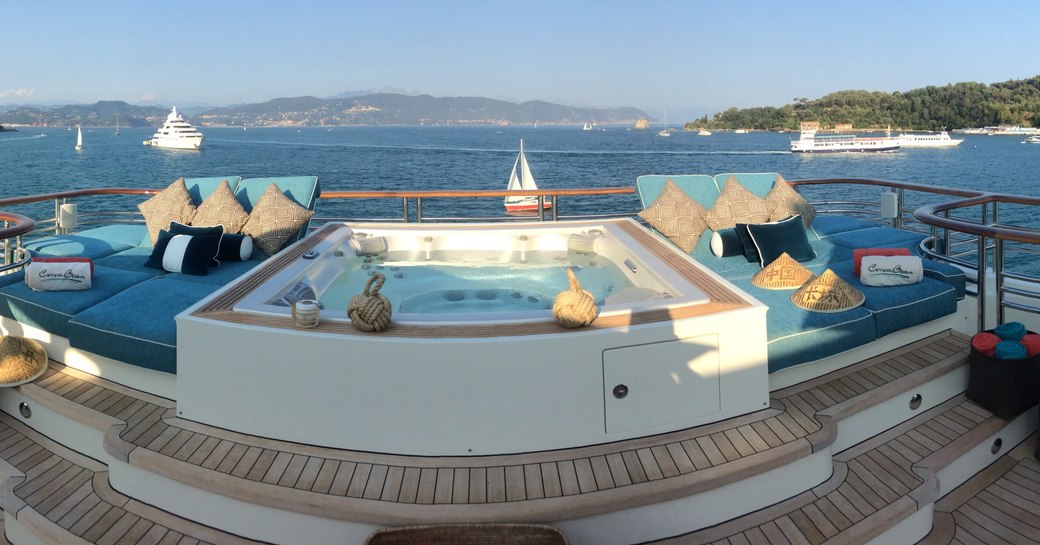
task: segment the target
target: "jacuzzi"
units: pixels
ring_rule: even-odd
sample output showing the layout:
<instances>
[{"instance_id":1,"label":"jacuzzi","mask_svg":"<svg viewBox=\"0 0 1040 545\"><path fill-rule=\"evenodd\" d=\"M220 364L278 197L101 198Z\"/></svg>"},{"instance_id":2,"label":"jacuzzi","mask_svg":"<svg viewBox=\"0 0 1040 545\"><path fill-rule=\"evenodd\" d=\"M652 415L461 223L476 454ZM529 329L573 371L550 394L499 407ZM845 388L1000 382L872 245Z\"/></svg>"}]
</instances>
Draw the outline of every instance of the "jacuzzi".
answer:
<instances>
[{"instance_id":1,"label":"jacuzzi","mask_svg":"<svg viewBox=\"0 0 1040 545\"><path fill-rule=\"evenodd\" d=\"M768 408L765 307L630 219L609 221L502 224L329 224L178 316L177 408L180 417L255 435L330 447L416 455L489 455L578 447L683 429ZM346 315L346 305L377 272L386 278L381 290L393 307L391 327L380 334L355 331ZM601 313L591 326L567 330L555 322L551 309L555 294L568 288L566 269L570 267L595 300ZM289 307L297 299L317 299L322 306L318 328L301 328L294 323Z\"/></svg>"}]
</instances>

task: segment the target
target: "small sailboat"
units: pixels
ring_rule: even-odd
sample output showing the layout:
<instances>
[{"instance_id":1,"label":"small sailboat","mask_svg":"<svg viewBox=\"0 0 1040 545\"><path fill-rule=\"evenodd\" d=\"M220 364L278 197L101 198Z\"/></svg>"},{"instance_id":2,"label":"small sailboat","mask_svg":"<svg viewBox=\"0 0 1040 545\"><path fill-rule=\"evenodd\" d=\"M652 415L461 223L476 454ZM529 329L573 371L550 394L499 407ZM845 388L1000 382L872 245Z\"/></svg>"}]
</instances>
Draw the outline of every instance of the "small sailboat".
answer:
<instances>
[{"instance_id":1,"label":"small sailboat","mask_svg":"<svg viewBox=\"0 0 1040 545\"><path fill-rule=\"evenodd\" d=\"M119 128L119 116L120 115L116 114L116 122L115 135L118 136L119 136L120 133Z\"/></svg>"},{"instance_id":2,"label":"small sailboat","mask_svg":"<svg viewBox=\"0 0 1040 545\"><path fill-rule=\"evenodd\" d=\"M665 109L664 114L664 124L665 128L658 132L657 135L661 137L670 137L670 131L667 126L668 125L667 118L667 114Z\"/></svg>"},{"instance_id":3,"label":"small sailboat","mask_svg":"<svg viewBox=\"0 0 1040 545\"><path fill-rule=\"evenodd\" d=\"M583 129L585 131L591 131L593 127L591 122L586 121L584 124Z\"/></svg>"},{"instance_id":4,"label":"small sailboat","mask_svg":"<svg viewBox=\"0 0 1040 545\"><path fill-rule=\"evenodd\" d=\"M83 144L83 140L81 128L78 124L77 127L77 140L75 148L78 151L82 150Z\"/></svg>"},{"instance_id":5,"label":"small sailboat","mask_svg":"<svg viewBox=\"0 0 1040 545\"><path fill-rule=\"evenodd\" d=\"M532 174L523 149L523 139L520 143L520 151L513 167L506 190L534 190L538 189L534 178ZM537 211L539 203L537 196L508 196L503 199L507 213ZM546 209L551 208L552 204L550 199L546 198L541 206ZM520 175L518 176L518 164L520 168Z\"/></svg>"}]
</instances>

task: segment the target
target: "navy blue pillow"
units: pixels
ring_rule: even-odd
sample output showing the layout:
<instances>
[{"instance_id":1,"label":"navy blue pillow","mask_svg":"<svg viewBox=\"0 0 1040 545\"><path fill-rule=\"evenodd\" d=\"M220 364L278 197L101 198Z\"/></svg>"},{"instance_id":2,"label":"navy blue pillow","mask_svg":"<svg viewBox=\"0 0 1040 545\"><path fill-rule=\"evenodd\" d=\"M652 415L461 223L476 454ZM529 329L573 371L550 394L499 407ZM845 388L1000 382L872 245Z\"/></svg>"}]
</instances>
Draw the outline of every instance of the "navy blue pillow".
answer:
<instances>
[{"instance_id":1,"label":"navy blue pillow","mask_svg":"<svg viewBox=\"0 0 1040 545\"><path fill-rule=\"evenodd\" d=\"M220 265L216 259L220 246L223 230L223 226L205 227L192 227L173 222L168 230L161 230L154 246L153 251L144 265L147 267L193 275L207 275L209 266ZM178 236L183 238L174 240Z\"/></svg>"},{"instance_id":2,"label":"navy blue pillow","mask_svg":"<svg viewBox=\"0 0 1040 545\"><path fill-rule=\"evenodd\" d=\"M217 257L218 261L246 261L251 258L254 246L252 237L240 234L225 234L221 239L220 246Z\"/></svg>"},{"instance_id":3,"label":"navy blue pillow","mask_svg":"<svg viewBox=\"0 0 1040 545\"><path fill-rule=\"evenodd\" d=\"M744 257L749 262L759 262L759 257L757 249L751 236L748 229L748 224L741 224L739 223L733 228L741 244Z\"/></svg>"},{"instance_id":4,"label":"navy blue pillow","mask_svg":"<svg viewBox=\"0 0 1040 545\"><path fill-rule=\"evenodd\" d=\"M712 254L718 257L727 257L740 255L744 255L744 247L740 237L737 232L736 228L727 228L713 232L710 243ZM746 234L746 225L744 231Z\"/></svg>"},{"instance_id":5,"label":"navy blue pillow","mask_svg":"<svg viewBox=\"0 0 1040 545\"><path fill-rule=\"evenodd\" d=\"M809 243L804 226L800 215L794 215L778 222L747 225L748 232L759 257L760 264L763 268L785 252L797 261L807 261L817 258L816 253Z\"/></svg>"}]
</instances>

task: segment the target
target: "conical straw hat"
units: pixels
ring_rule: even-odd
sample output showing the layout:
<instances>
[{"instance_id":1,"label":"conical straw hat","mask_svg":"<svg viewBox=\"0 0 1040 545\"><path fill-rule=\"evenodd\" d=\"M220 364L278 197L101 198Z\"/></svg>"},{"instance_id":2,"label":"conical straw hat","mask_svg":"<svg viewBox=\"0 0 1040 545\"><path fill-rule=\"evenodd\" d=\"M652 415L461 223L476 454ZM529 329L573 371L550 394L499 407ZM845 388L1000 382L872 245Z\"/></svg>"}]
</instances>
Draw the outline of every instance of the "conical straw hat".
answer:
<instances>
[{"instance_id":1,"label":"conical straw hat","mask_svg":"<svg viewBox=\"0 0 1040 545\"><path fill-rule=\"evenodd\" d=\"M761 288L775 290L795 289L801 286L813 276L811 272L785 252L752 277L752 284Z\"/></svg>"},{"instance_id":2,"label":"conical straw hat","mask_svg":"<svg viewBox=\"0 0 1040 545\"><path fill-rule=\"evenodd\" d=\"M828 269L818 277L809 281L791 295L791 300L796 306L808 310L818 312L839 312L855 308L861 305L865 299L864 294L839 277L832 270Z\"/></svg>"}]
</instances>

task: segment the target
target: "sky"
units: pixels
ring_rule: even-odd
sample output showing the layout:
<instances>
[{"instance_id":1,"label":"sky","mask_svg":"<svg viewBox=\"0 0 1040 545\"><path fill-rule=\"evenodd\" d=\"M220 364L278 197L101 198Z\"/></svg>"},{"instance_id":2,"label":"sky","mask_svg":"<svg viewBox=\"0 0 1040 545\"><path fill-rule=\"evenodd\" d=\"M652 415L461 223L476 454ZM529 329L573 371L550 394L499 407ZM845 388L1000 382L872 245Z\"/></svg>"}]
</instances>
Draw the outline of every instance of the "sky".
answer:
<instances>
[{"instance_id":1,"label":"sky","mask_svg":"<svg viewBox=\"0 0 1040 545\"><path fill-rule=\"evenodd\" d=\"M170 106L219 106L306 95L325 97L348 91L391 88L411 94L488 97L516 102L539 100L584 107L634 107L673 118L714 113L732 107L781 106L800 98L816 99L830 92L852 89L892 92L966 81L989 83L1040 76L1040 58L1035 49L1040 2L989 0L752 1L738 0L389 0L379 1L317 0L59 1L0 0L0 104L66 104L111 100Z\"/></svg>"}]
</instances>

